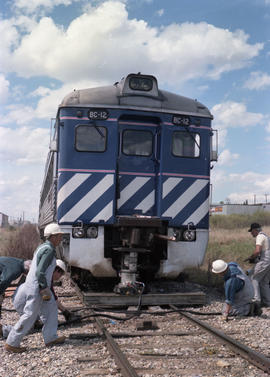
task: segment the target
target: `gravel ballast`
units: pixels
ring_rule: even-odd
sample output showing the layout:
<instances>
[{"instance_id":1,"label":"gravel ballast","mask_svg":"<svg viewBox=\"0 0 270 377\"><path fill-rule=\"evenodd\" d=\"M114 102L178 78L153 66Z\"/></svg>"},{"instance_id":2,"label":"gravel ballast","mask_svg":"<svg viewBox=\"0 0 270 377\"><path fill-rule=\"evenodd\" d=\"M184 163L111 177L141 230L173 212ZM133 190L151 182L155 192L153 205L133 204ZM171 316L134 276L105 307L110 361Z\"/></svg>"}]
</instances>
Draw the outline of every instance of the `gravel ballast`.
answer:
<instances>
[{"instance_id":1,"label":"gravel ballast","mask_svg":"<svg viewBox=\"0 0 270 377\"><path fill-rule=\"evenodd\" d=\"M145 320L156 322L158 330L151 330L156 335L160 332L161 336L153 336L122 338L116 340L140 376L153 377L159 375L166 377L185 376L189 377L210 376L224 377L235 376L255 377L266 376L264 372L239 357L235 356L232 351L219 343L211 336L185 319L181 318L176 312L163 316L143 315L124 322L106 318L102 319L110 332L123 332L136 334L138 324ZM100 337L84 339L68 338L72 334L98 333L91 319L81 322L59 327L59 336L65 335L67 339L64 344L48 348L44 345L41 332L31 333L24 338L21 345L27 347L27 352L20 354L9 354L4 349L4 340L0 338L0 377L42 377L109 376L121 376L121 375L107 349L105 342ZM221 316L198 316L197 318L204 321L264 355L270 358L270 335L269 330L270 308L263 308L263 314L259 317L245 317L231 319L225 323ZM64 280L63 286L55 288L60 300L69 308L82 306L68 280ZM203 307L187 309L208 313L220 312L223 304L223 299L215 290L206 290L208 304ZM18 314L12 310L13 306L10 298L6 298L3 305L2 317L1 324L15 324L18 318ZM163 335L172 332L185 334L181 336L173 335L169 336ZM162 310L157 307L152 307L148 310ZM59 320L64 321L63 317L59 313Z\"/></svg>"}]
</instances>

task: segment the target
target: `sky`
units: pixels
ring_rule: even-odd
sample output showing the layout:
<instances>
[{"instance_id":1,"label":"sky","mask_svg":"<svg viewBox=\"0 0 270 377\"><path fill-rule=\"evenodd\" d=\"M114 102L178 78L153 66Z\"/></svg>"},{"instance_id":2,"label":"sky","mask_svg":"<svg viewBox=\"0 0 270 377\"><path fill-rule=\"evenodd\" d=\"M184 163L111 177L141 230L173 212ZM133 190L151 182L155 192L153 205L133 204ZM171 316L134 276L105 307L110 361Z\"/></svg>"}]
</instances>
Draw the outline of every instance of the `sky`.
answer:
<instances>
[{"instance_id":1,"label":"sky","mask_svg":"<svg viewBox=\"0 0 270 377\"><path fill-rule=\"evenodd\" d=\"M0 211L14 218L23 217L31 221L37 220L39 198L50 137L51 120L64 96L73 90L113 84L129 73L139 72L157 76L159 88L198 100L209 108L214 117L213 128L218 130L218 161L211 170L212 202L242 203L247 200L249 204L270 202L270 0L100 0L3 0L0 6Z\"/></svg>"}]
</instances>

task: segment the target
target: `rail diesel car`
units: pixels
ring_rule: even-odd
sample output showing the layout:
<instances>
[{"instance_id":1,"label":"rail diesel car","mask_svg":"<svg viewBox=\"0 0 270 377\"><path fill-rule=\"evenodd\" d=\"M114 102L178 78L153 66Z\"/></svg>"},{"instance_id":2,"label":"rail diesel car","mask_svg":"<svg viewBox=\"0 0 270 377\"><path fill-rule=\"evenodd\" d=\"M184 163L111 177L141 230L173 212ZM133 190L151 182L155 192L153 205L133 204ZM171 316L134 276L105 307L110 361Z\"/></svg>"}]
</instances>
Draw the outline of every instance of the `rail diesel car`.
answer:
<instances>
[{"instance_id":1,"label":"rail diesel car","mask_svg":"<svg viewBox=\"0 0 270 377\"><path fill-rule=\"evenodd\" d=\"M40 199L39 224L41 231L49 222L58 222L65 233L59 255L70 267L71 272L81 282L110 278L119 278L114 291L119 293L136 292L138 282L161 278L176 279L185 268L202 265L208 241L209 229L209 209L211 161L217 161L216 133L211 127L212 115L204 105L197 101L159 89L157 80L153 75L130 74L114 85L74 91L66 96L59 106L52 134Z\"/></svg>"}]
</instances>

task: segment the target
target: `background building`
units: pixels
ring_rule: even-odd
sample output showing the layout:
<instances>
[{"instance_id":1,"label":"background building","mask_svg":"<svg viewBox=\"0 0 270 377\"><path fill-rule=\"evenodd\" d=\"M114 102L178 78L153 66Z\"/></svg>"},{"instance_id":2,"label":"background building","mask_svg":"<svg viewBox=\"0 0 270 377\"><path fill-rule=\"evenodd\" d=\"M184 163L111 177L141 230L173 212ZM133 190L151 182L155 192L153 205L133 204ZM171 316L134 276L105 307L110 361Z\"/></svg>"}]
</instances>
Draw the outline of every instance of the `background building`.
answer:
<instances>
[{"instance_id":1,"label":"background building","mask_svg":"<svg viewBox=\"0 0 270 377\"><path fill-rule=\"evenodd\" d=\"M245 204L212 204L210 210L211 214L217 215L221 215L242 214L252 214L258 211L270 211L270 204L255 204L251 205Z\"/></svg>"},{"instance_id":2,"label":"background building","mask_svg":"<svg viewBox=\"0 0 270 377\"><path fill-rule=\"evenodd\" d=\"M0 212L0 227L7 227L9 226L8 215L4 214Z\"/></svg>"}]
</instances>

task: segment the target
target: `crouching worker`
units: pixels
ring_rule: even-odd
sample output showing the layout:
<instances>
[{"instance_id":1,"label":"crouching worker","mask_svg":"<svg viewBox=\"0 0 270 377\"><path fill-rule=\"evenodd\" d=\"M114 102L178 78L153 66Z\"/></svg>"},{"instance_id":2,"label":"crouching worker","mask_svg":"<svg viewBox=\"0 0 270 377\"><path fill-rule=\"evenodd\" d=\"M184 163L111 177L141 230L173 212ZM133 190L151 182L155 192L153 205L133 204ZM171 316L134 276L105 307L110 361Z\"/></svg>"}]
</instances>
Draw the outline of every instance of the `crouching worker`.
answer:
<instances>
[{"instance_id":1,"label":"crouching worker","mask_svg":"<svg viewBox=\"0 0 270 377\"><path fill-rule=\"evenodd\" d=\"M222 260L217 260L212 263L212 272L216 274L220 274L224 278L225 300L225 304L223 310L223 314L224 320L228 321L228 316L247 316L251 314L254 310L251 303L254 294L254 290L251 281L238 264L234 262L227 263Z\"/></svg>"},{"instance_id":2,"label":"crouching worker","mask_svg":"<svg viewBox=\"0 0 270 377\"><path fill-rule=\"evenodd\" d=\"M13 257L0 257L0 318L1 316L1 311L2 303L4 299L5 290L10 286L11 282L19 278L22 274L26 275L28 272L31 264L31 260L26 260L26 261L22 259Z\"/></svg>"},{"instance_id":3,"label":"crouching worker","mask_svg":"<svg viewBox=\"0 0 270 377\"><path fill-rule=\"evenodd\" d=\"M65 263L62 260L58 259L56 261L56 266L53 273L52 277L51 290L56 302L58 308L62 313L66 321L68 321L79 318L79 316L76 316L65 307L58 298L55 292L53 287L53 283L59 281L66 271ZM23 283L17 289L13 297L13 304L15 309L19 315L22 315L27 298L26 294L27 290L25 288ZM0 325L0 337L7 338L9 334L13 327L12 325ZM46 321L46 313L42 313L42 306L41 311L39 315L39 320L35 321L34 328L36 329L40 329Z\"/></svg>"},{"instance_id":4,"label":"crouching worker","mask_svg":"<svg viewBox=\"0 0 270 377\"><path fill-rule=\"evenodd\" d=\"M78 319L80 317L77 315L75 315L65 307L59 299L55 292L53 287L53 283L59 281L61 278L66 272L66 267L65 263L62 260L58 259L56 261L56 265L52 278L51 290L54 296L58 308L62 313L66 321L69 321L74 319Z\"/></svg>"},{"instance_id":5,"label":"crouching worker","mask_svg":"<svg viewBox=\"0 0 270 377\"><path fill-rule=\"evenodd\" d=\"M19 353L27 349L20 346L22 339L31 329L40 313L41 313L45 320L43 324L42 331L43 338L46 346L50 346L65 342L65 337L57 337L58 317L58 308L54 297L50 288L52 280L52 276L56 265L56 252L55 247L61 243L62 239L62 232L58 224L51 223L45 227L44 234L46 241L38 247L34 254L31 266L25 282L20 290L26 297L24 306L19 320L11 330L6 341L5 348L8 352Z\"/></svg>"}]
</instances>

